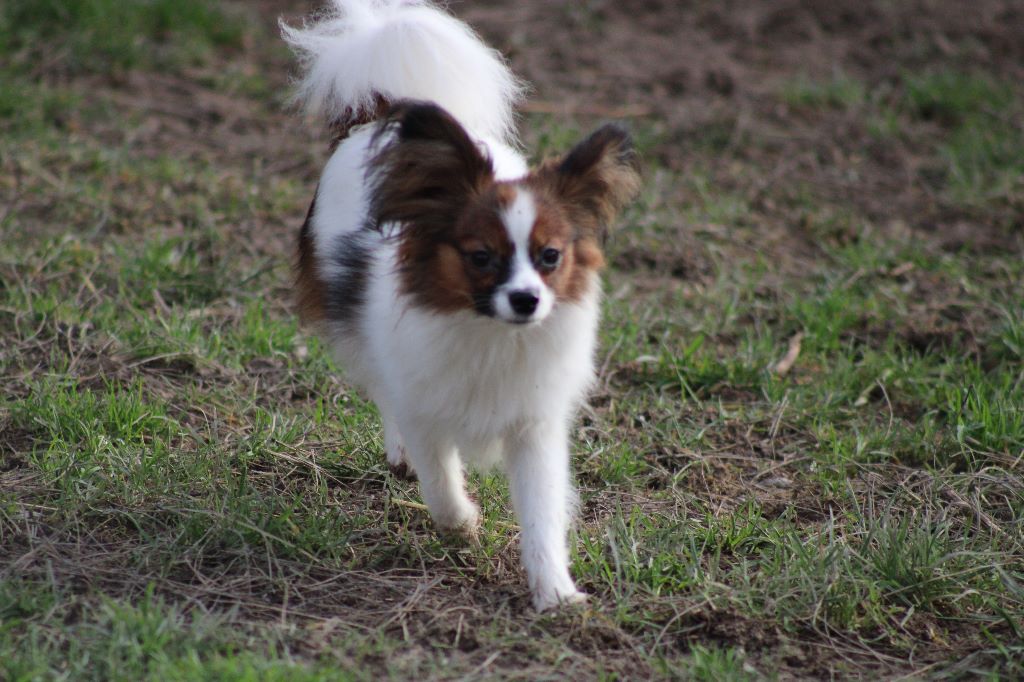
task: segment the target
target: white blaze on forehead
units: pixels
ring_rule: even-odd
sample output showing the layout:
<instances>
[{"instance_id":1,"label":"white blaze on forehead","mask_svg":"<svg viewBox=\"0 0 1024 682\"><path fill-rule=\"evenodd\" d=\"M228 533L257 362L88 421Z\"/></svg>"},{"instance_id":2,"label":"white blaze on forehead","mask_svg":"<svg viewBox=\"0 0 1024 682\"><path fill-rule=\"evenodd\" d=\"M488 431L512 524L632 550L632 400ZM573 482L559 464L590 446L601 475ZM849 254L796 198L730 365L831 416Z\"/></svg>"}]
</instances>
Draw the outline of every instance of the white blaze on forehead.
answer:
<instances>
[{"instance_id":1,"label":"white blaze on forehead","mask_svg":"<svg viewBox=\"0 0 1024 682\"><path fill-rule=\"evenodd\" d=\"M530 237L537 218L537 208L533 193L519 186L511 203L499 213L513 247L513 251L508 279L496 289L494 297L494 308L498 316L506 320L522 321L522 317L512 310L509 297L514 292L530 292L538 298L536 308L529 318L534 321L543 320L550 312L554 303L554 294L546 285L533 263L530 252Z\"/></svg>"},{"instance_id":2,"label":"white blaze on forehead","mask_svg":"<svg viewBox=\"0 0 1024 682\"><path fill-rule=\"evenodd\" d=\"M518 253L522 247L528 253L530 234L537 216L534 198L531 192L522 188L518 188L511 204L500 212L502 220Z\"/></svg>"},{"instance_id":3,"label":"white blaze on forehead","mask_svg":"<svg viewBox=\"0 0 1024 682\"><path fill-rule=\"evenodd\" d=\"M529 249L530 243L530 235L537 217L536 206L532 192L518 187L514 199L500 214L514 248L509 277L505 285L508 289L527 289L538 290L542 284L539 275L533 267Z\"/></svg>"}]
</instances>

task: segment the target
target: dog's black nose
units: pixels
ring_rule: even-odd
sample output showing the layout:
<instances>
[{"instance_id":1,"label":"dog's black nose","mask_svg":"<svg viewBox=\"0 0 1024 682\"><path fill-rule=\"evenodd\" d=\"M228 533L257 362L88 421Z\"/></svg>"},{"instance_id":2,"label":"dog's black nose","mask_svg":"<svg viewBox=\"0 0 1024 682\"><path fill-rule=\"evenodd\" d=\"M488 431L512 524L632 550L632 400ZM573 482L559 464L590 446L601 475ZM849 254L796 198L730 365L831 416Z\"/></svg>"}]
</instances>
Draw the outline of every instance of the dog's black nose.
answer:
<instances>
[{"instance_id":1,"label":"dog's black nose","mask_svg":"<svg viewBox=\"0 0 1024 682\"><path fill-rule=\"evenodd\" d=\"M514 291L509 294L509 301L512 309L517 315L524 316L529 316L535 311L539 300L538 296L529 291Z\"/></svg>"}]
</instances>

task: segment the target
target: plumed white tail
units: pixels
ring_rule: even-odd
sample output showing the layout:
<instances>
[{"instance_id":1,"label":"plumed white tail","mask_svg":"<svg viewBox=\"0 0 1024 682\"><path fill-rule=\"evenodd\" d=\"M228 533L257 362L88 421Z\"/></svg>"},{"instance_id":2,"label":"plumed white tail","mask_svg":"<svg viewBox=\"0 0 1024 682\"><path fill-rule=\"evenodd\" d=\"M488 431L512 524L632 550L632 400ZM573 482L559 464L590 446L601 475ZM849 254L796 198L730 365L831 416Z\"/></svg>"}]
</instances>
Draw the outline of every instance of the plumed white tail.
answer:
<instances>
[{"instance_id":1,"label":"plumed white tail","mask_svg":"<svg viewBox=\"0 0 1024 682\"><path fill-rule=\"evenodd\" d=\"M298 28L281 23L283 35L302 60L304 75L298 86L297 98L309 113L325 117L330 123L355 121L374 111L378 95L390 101L404 98L431 101L443 107L472 132L508 142L515 142L513 105L522 95L523 87L506 65L501 55L487 45L464 23L426 2L418 0L330 0L330 5L314 23Z\"/></svg>"}]
</instances>

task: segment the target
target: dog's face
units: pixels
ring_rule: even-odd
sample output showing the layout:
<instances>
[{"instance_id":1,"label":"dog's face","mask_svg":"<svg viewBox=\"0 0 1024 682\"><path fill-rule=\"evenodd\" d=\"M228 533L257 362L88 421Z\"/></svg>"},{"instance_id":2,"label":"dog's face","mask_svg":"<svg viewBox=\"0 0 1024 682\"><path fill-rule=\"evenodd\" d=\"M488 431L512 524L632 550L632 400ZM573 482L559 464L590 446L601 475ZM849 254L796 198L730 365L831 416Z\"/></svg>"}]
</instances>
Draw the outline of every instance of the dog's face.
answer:
<instances>
[{"instance_id":1,"label":"dog's face","mask_svg":"<svg viewBox=\"0 0 1024 682\"><path fill-rule=\"evenodd\" d=\"M586 291L591 274L602 267L601 240L622 206L634 196L639 184L636 159L627 134L617 127L604 126L560 159L546 163L519 181L496 182L491 165L457 122L438 107L427 104L407 104L394 108L386 129L394 134L373 162L374 187L371 212L380 223L401 222L399 254L403 291L424 307L441 312L468 310L512 324L529 324L543 321L559 303L577 301Z\"/></svg>"},{"instance_id":2,"label":"dog's face","mask_svg":"<svg viewBox=\"0 0 1024 682\"><path fill-rule=\"evenodd\" d=\"M603 262L597 242L586 235L577 235L561 207L542 192L526 184L496 182L471 199L452 227L450 238L437 242L411 239L403 245L403 253L422 266L408 273L407 286L415 279L417 290L438 308L451 310L469 306L480 314L515 324L527 324L543 320L559 301L577 300L583 293L588 272L596 270ZM424 251L422 261L413 254L419 249Z\"/></svg>"}]
</instances>

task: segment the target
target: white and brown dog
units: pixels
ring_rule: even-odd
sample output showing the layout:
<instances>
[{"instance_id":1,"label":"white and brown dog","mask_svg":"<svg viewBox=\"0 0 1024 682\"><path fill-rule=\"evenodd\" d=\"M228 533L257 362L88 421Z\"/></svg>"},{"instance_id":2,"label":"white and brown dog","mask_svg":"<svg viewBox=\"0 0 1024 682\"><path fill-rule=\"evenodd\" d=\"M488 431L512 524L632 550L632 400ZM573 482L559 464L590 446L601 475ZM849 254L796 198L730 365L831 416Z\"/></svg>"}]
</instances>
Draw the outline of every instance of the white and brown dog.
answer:
<instances>
[{"instance_id":1,"label":"white and brown dog","mask_svg":"<svg viewBox=\"0 0 1024 682\"><path fill-rule=\"evenodd\" d=\"M512 108L522 89L498 53L483 44L467 25L428 3L394 0L334 0L327 13L302 29L283 26L284 36L303 59L305 70L298 99L335 127L337 146L326 166L299 240L299 290L301 314L327 339L351 380L366 390L381 411L387 457L394 470L414 471L433 520L439 528L474 533L479 511L464 489L463 465L484 466L503 463L522 530L522 556L536 609L584 599L570 576L566 537L573 507L568 444L570 423L593 378L603 235L640 186L636 159L627 133L615 126L601 127L563 157L530 170L516 147Z\"/></svg>"}]
</instances>

